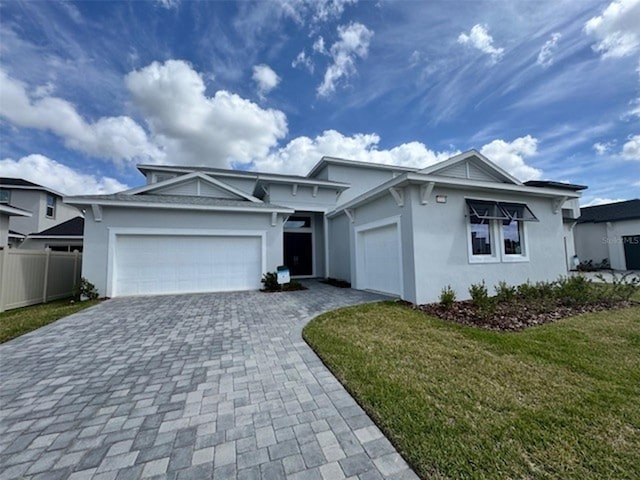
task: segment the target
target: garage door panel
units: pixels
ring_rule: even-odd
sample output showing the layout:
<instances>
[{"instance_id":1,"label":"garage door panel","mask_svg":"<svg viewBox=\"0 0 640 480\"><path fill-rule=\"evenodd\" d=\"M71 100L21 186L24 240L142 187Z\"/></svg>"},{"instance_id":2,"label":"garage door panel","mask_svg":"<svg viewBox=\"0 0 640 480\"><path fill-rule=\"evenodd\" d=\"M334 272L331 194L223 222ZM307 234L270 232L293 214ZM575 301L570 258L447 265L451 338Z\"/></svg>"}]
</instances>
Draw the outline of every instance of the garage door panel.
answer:
<instances>
[{"instance_id":1,"label":"garage door panel","mask_svg":"<svg viewBox=\"0 0 640 480\"><path fill-rule=\"evenodd\" d=\"M362 288L384 292L396 295L401 295L401 270L399 248L398 224L393 224L370 229L360 232L360 262L359 283Z\"/></svg>"},{"instance_id":2,"label":"garage door panel","mask_svg":"<svg viewBox=\"0 0 640 480\"><path fill-rule=\"evenodd\" d=\"M255 289L259 288L262 269L262 238L257 236L194 236L172 235L128 235L116 236L115 259L115 295L128 295L225 291Z\"/></svg>"}]
</instances>

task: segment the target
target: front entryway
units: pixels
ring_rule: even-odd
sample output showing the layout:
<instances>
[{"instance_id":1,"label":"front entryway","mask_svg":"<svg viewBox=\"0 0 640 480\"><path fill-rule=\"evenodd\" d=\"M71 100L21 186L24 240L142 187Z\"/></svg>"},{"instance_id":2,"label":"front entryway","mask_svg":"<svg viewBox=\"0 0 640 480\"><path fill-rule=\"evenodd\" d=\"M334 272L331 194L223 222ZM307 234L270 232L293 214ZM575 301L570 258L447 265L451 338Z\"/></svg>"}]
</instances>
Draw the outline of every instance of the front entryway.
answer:
<instances>
[{"instance_id":1,"label":"front entryway","mask_svg":"<svg viewBox=\"0 0 640 480\"><path fill-rule=\"evenodd\" d=\"M313 239L312 216L296 215L289 217L284 226L283 243L284 252L283 253L284 263L289 269L291 276L313 276L314 272L313 263Z\"/></svg>"}]
</instances>

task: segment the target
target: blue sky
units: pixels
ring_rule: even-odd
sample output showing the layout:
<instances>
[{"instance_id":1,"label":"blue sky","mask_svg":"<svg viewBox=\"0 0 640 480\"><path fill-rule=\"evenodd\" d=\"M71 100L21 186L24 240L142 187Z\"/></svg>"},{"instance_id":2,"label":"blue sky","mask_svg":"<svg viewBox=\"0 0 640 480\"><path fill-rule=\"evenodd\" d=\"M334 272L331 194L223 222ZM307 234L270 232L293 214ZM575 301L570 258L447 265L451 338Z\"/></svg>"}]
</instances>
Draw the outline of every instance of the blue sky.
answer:
<instances>
[{"instance_id":1,"label":"blue sky","mask_svg":"<svg viewBox=\"0 0 640 480\"><path fill-rule=\"evenodd\" d=\"M166 0L161 2L0 2L0 175L24 177L69 194L111 192L141 184L143 179L134 166L138 163L201 165L304 174L324 155L413 166L427 166L458 152L475 148L521 179L551 179L588 185L583 204L640 197L640 0L592 1L511 1L359 2L352 0L241 2L186 2Z\"/></svg>"}]
</instances>

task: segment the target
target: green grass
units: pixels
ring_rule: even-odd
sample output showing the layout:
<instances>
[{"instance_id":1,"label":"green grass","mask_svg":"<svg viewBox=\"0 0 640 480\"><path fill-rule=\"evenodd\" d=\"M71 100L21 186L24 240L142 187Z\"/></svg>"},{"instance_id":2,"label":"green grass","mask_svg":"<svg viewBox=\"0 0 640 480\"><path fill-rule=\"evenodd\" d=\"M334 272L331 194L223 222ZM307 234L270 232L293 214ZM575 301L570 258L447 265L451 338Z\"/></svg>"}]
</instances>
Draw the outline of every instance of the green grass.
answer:
<instances>
[{"instance_id":1,"label":"green grass","mask_svg":"<svg viewBox=\"0 0 640 480\"><path fill-rule=\"evenodd\" d=\"M70 303L69 299L16 309L0 313L0 343L3 343L62 318L99 303L99 300Z\"/></svg>"},{"instance_id":2,"label":"green grass","mask_svg":"<svg viewBox=\"0 0 640 480\"><path fill-rule=\"evenodd\" d=\"M516 333L501 333L444 322L398 304L389 302L347 308L326 314L312 321L302 332L306 340L388 436L400 452L422 478L440 478L622 479L639 478L640 452L640 307L582 315Z\"/></svg>"}]
</instances>

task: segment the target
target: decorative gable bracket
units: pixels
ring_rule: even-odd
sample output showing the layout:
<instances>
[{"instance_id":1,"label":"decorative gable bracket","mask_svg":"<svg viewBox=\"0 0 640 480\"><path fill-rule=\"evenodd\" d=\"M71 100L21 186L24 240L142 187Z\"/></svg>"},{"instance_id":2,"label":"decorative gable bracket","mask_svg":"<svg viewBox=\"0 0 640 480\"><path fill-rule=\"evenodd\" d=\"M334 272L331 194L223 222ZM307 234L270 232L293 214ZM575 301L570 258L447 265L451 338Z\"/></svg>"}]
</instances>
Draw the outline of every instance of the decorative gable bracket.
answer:
<instances>
[{"instance_id":1,"label":"decorative gable bracket","mask_svg":"<svg viewBox=\"0 0 640 480\"><path fill-rule=\"evenodd\" d=\"M553 200L552 208L554 214L557 214L560 210L569 197L565 196L561 197L558 197Z\"/></svg>"},{"instance_id":2,"label":"decorative gable bracket","mask_svg":"<svg viewBox=\"0 0 640 480\"><path fill-rule=\"evenodd\" d=\"M277 225L277 212L272 212L271 217L271 226L274 227Z\"/></svg>"},{"instance_id":3,"label":"decorative gable bracket","mask_svg":"<svg viewBox=\"0 0 640 480\"><path fill-rule=\"evenodd\" d=\"M352 209L345 209L344 211L351 223L354 223L355 218L354 215L354 210Z\"/></svg>"},{"instance_id":4,"label":"decorative gable bracket","mask_svg":"<svg viewBox=\"0 0 640 480\"><path fill-rule=\"evenodd\" d=\"M399 207L403 207L404 205L404 189L400 188L392 187L388 189L390 190L389 191L393 197Z\"/></svg>"},{"instance_id":5,"label":"decorative gable bracket","mask_svg":"<svg viewBox=\"0 0 640 480\"><path fill-rule=\"evenodd\" d=\"M420 186L420 203L423 205L427 205L432 192L435 185L435 182L429 182L426 184L424 184Z\"/></svg>"},{"instance_id":6,"label":"decorative gable bracket","mask_svg":"<svg viewBox=\"0 0 640 480\"><path fill-rule=\"evenodd\" d=\"M102 220L102 210L101 206L96 204L92 204L91 206L94 219L95 222L101 222Z\"/></svg>"}]
</instances>

